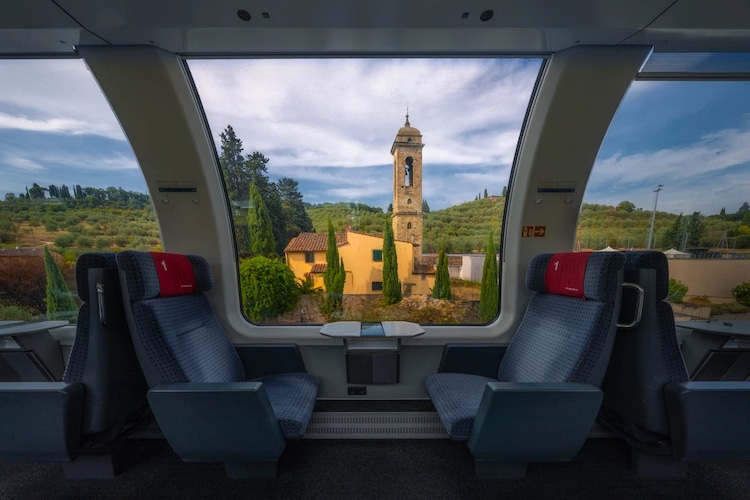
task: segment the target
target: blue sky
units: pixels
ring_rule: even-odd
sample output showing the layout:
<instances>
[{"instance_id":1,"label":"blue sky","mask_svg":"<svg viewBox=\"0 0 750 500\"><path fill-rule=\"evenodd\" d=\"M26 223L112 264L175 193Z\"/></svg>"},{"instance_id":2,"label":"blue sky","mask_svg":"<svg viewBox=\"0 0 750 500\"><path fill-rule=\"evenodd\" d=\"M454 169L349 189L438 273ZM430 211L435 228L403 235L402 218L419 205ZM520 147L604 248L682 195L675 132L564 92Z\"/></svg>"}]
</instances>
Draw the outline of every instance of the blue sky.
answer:
<instances>
[{"instance_id":1,"label":"blue sky","mask_svg":"<svg viewBox=\"0 0 750 500\"><path fill-rule=\"evenodd\" d=\"M499 195L508 178L519 131L540 61L464 59L338 60L191 60L189 64L218 147L220 132L231 123L248 153L257 150L268 156L270 177L291 177L298 181L306 202L355 201L385 208L390 201L392 188L390 146L409 106L411 124L422 132L424 144L424 195L433 210L468 201L484 190ZM750 93L746 82L635 82L620 109L603 144L585 196L585 202L615 204L627 199L650 211L656 185L665 184L658 201L660 211L717 213L723 206L731 213L750 198ZM117 122L82 60L34 61L0 60L0 195L22 192L33 183L115 187L145 192L145 186L135 158Z\"/></svg>"}]
</instances>

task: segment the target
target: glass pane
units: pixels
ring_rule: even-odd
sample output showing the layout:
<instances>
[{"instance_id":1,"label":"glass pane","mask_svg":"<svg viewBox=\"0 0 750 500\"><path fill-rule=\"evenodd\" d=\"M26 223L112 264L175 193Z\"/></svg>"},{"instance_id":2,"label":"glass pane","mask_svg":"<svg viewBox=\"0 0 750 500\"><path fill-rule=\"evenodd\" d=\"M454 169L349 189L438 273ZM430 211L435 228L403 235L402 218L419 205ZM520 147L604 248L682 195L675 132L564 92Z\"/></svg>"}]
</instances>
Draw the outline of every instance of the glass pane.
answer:
<instances>
[{"instance_id":1,"label":"glass pane","mask_svg":"<svg viewBox=\"0 0 750 500\"><path fill-rule=\"evenodd\" d=\"M92 251L114 251L125 248L160 249L160 236L143 178L130 146L93 78L81 60L0 60L0 160L0 278L0 320L27 320L41 318L75 320L80 299L76 295L74 274L77 255Z\"/></svg>"},{"instance_id":2,"label":"glass pane","mask_svg":"<svg viewBox=\"0 0 750 500\"><path fill-rule=\"evenodd\" d=\"M750 279L750 165L750 81L636 81L620 106L600 150L586 193L577 231L577 248L599 250L609 247L622 250L653 248L667 253L671 278L670 299L677 319L749 319L747 306L737 302L732 290Z\"/></svg>"},{"instance_id":3,"label":"glass pane","mask_svg":"<svg viewBox=\"0 0 750 500\"><path fill-rule=\"evenodd\" d=\"M392 319L441 324L483 324L497 317L497 305L480 318L479 303L484 259L490 237L498 250L507 183L522 123L541 64L540 60L488 59L340 59L188 60L188 64L215 140L234 222L244 312L251 321L267 323L298 323L303 316L315 323L343 320L379 320ZM274 300L277 309L260 308L259 266L273 267L281 273L273 285L280 298L293 296L293 300ZM445 268L445 279L438 278L439 261ZM438 259L443 244L447 259ZM304 253L315 252L314 264ZM497 297L498 278L493 278Z\"/></svg>"}]
</instances>

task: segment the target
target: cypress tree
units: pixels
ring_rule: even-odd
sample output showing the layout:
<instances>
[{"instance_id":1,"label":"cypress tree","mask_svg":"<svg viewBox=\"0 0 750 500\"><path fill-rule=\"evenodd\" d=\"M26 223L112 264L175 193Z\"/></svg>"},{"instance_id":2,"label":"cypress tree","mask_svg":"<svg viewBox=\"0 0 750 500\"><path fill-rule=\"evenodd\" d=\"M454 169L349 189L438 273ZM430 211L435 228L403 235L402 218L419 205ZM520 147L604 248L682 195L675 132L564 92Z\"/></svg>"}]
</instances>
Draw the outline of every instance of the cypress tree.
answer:
<instances>
[{"instance_id":1,"label":"cypress tree","mask_svg":"<svg viewBox=\"0 0 750 500\"><path fill-rule=\"evenodd\" d=\"M491 321L496 317L499 304L499 278L498 267L495 248L492 231L490 230L485 256L481 286L479 308L479 315L482 322L487 323Z\"/></svg>"},{"instance_id":2,"label":"cypress tree","mask_svg":"<svg viewBox=\"0 0 750 500\"><path fill-rule=\"evenodd\" d=\"M438 299L450 300L451 298L450 280L449 276L447 256L445 250L445 243L443 242L439 253L437 265L435 282L431 297Z\"/></svg>"},{"instance_id":3,"label":"cypress tree","mask_svg":"<svg viewBox=\"0 0 750 500\"><path fill-rule=\"evenodd\" d=\"M254 182L250 185L250 194L251 206L248 211L248 230L249 250L250 256L265 256L267 257L276 256L275 249L275 241L270 217L267 209Z\"/></svg>"},{"instance_id":4,"label":"cypress tree","mask_svg":"<svg viewBox=\"0 0 750 500\"><path fill-rule=\"evenodd\" d=\"M343 292L346 278L343 259L339 257L335 233L332 222L329 217L328 222L327 244L326 257L326 269L324 273L324 284L326 292L326 298L324 306L324 311L330 315L334 313L342 310Z\"/></svg>"},{"instance_id":5,"label":"cypress tree","mask_svg":"<svg viewBox=\"0 0 750 500\"><path fill-rule=\"evenodd\" d=\"M383 253L382 257L383 263L383 300L386 305L396 304L402 300L401 284L398 278L398 269L397 256L393 231L391 218L386 216L384 227Z\"/></svg>"},{"instance_id":6,"label":"cypress tree","mask_svg":"<svg viewBox=\"0 0 750 500\"><path fill-rule=\"evenodd\" d=\"M77 316L77 306L57 264L46 246L44 248L44 261L46 273L46 293L47 317L50 319L74 320Z\"/></svg>"}]
</instances>

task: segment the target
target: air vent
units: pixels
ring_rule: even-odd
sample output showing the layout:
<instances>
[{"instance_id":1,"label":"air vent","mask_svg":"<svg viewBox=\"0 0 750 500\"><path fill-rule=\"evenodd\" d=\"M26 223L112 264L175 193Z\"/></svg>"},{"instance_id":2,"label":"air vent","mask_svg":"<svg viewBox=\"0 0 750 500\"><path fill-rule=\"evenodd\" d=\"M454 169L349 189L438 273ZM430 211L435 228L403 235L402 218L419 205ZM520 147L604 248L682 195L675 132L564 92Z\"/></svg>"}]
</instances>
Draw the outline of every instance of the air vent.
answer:
<instances>
[{"instance_id":1,"label":"air vent","mask_svg":"<svg viewBox=\"0 0 750 500\"><path fill-rule=\"evenodd\" d=\"M304 439L444 439L448 437L443 426L435 412L315 412L312 416Z\"/></svg>"}]
</instances>

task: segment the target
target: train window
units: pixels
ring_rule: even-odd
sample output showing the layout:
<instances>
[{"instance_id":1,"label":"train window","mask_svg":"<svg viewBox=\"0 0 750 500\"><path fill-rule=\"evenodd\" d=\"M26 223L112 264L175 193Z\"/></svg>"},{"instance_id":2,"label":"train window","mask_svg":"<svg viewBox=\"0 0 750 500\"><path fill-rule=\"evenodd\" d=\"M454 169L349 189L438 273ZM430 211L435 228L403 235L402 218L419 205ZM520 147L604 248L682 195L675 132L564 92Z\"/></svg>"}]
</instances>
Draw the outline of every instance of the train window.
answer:
<instances>
[{"instance_id":1,"label":"train window","mask_svg":"<svg viewBox=\"0 0 750 500\"><path fill-rule=\"evenodd\" d=\"M314 312L311 321L356 320L373 317L439 324L485 324L497 316L479 318L480 285L484 255L490 233L496 236L495 247L499 249L504 198L519 133L541 65L541 60L456 58L358 59L318 59L190 60L186 61L213 135L233 220L240 269L249 260L271 256L289 267L301 295L297 303L261 319L263 323L295 323L301 316L295 307ZM441 247L446 251L452 299L444 300L432 297ZM343 261L342 290L333 288L333 275ZM271 230L261 232L262 212L269 214ZM329 227L335 235L336 253L329 248ZM304 259L304 251L317 253L315 264ZM326 295L344 295L333 307ZM389 255L396 255L397 273L387 271L394 261ZM382 247L382 261L371 251ZM395 287L387 283L389 279L399 280Z\"/></svg>"},{"instance_id":2,"label":"train window","mask_svg":"<svg viewBox=\"0 0 750 500\"><path fill-rule=\"evenodd\" d=\"M77 313L74 268L77 256L89 251L112 251L125 248L160 249L160 235L143 177L131 148L109 106L83 61L75 59L55 60L0 60L0 160L0 321L27 320L45 318L75 321Z\"/></svg>"},{"instance_id":3,"label":"train window","mask_svg":"<svg viewBox=\"0 0 750 500\"><path fill-rule=\"evenodd\" d=\"M750 81L641 81L634 82L622 103L601 146L585 195L579 220L575 244L578 249L656 249L667 253L671 279L670 297L677 319L706 319L732 311L742 312L731 291L750 277L746 258L750 257L750 123Z\"/></svg>"}]
</instances>

